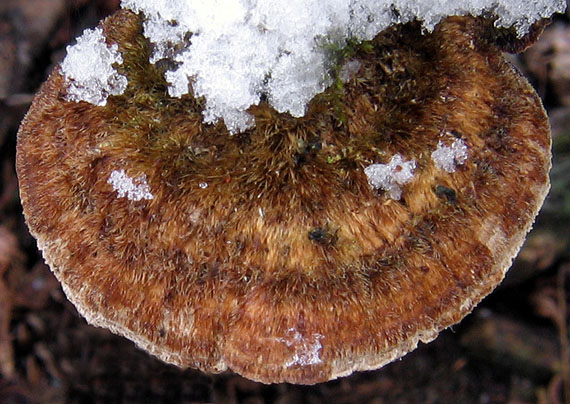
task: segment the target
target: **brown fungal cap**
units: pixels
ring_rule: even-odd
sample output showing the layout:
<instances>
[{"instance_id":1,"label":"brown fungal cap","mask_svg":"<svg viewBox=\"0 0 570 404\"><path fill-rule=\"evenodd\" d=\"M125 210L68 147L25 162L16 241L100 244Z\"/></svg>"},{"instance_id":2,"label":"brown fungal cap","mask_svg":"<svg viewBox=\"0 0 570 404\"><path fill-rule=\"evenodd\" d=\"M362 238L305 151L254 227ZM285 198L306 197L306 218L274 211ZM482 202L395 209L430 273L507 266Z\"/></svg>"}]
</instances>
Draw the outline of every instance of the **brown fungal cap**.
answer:
<instances>
[{"instance_id":1,"label":"brown fungal cap","mask_svg":"<svg viewBox=\"0 0 570 404\"><path fill-rule=\"evenodd\" d=\"M249 378L265 382L317 383L361 370L378 368L437 336L438 332L460 320L503 279L548 190L550 143L548 122L537 95L484 35L485 23L471 17L449 18L419 41L420 27L413 24L392 27L365 46L356 46L343 57L355 62L352 76L315 98L304 118L294 119L263 104L248 111L257 119L255 128L231 137L222 125L204 125L201 118L202 102L191 97L169 99L159 67L149 64L147 44L141 33L141 20L131 12L121 11L102 23L108 42L117 44L125 63L117 69L130 81L124 95L109 97L106 107L66 101L66 84L57 69L45 83L20 129L17 164L23 206L30 229L69 298L88 321L125 336L169 363L216 372L229 368Z\"/></svg>"}]
</instances>

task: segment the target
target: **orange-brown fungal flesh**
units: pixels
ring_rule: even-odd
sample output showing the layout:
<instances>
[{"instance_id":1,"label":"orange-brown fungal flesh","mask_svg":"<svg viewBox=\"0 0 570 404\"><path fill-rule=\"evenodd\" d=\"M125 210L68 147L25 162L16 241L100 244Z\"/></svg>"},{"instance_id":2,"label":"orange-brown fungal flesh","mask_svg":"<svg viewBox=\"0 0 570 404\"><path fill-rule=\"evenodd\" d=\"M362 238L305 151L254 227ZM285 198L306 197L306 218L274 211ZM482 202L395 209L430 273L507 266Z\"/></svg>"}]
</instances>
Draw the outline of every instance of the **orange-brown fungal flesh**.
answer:
<instances>
[{"instance_id":1,"label":"orange-brown fungal flesh","mask_svg":"<svg viewBox=\"0 0 570 404\"><path fill-rule=\"evenodd\" d=\"M501 281L532 223L548 189L550 137L547 119L536 93L486 38L482 20L467 17L450 18L439 24L433 33L420 36L420 28L413 24L389 28L367 46L356 46L349 59L359 61L358 73L314 99L303 119L277 113L265 104L250 109L257 127L230 137L223 126L202 124L202 102L189 96L179 99L169 98L158 66L150 65L139 17L123 10L102 23L109 43L117 43L126 63L117 69L130 80L124 95L109 98L106 107L65 101L66 84L56 69L37 96L19 132L17 165L26 220L46 259L70 299L89 322L121 334L167 362L214 372L230 369L251 379L267 382L317 383L361 370L378 368L437 336L441 330L459 321ZM396 153L417 162L412 181L403 185L400 201L370 187L363 169L374 163L387 163ZM136 200L120 197L108 180L115 170L123 170L131 179L145 176L152 198ZM437 167L430 156L440 141L447 145L459 138L467 145L467 158L451 173Z\"/></svg>"}]
</instances>

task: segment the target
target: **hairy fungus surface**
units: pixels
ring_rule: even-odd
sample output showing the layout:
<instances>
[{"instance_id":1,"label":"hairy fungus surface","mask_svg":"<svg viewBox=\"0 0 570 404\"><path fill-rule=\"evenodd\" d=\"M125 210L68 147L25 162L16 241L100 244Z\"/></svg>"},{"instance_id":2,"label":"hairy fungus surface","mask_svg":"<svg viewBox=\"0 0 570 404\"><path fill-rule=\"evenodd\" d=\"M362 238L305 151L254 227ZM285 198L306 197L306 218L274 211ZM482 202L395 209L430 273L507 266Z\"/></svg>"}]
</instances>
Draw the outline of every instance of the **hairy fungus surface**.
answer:
<instances>
[{"instance_id":1,"label":"hairy fungus surface","mask_svg":"<svg viewBox=\"0 0 570 404\"><path fill-rule=\"evenodd\" d=\"M19 132L17 166L26 221L67 296L89 322L127 337L168 363L215 372L229 369L261 382L317 383L365 369L375 369L434 339L441 330L459 321L500 282L521 245L548 190L550 143L548 122L537 94L503 57L499 48L519 50L536 36L534 30L522 40L492 27L492 22L472 17L449 17L423 37L419 23L392 26L367 43L353 44L338 52L338 76L331 88L312 99L303 118L276 112L265 101L248 109L257 125L231 137L223 123L203 124L204 100L190 95L171 98L159 64L149 64L149 46L142 33L142 18L129 11L121 11L101 23L109 47L116 45L123 59L116 72L129 80L123 93L109 96L104 106L69 100L69 86L58 67L39 92Z\"/></svg>"}]
</instances>

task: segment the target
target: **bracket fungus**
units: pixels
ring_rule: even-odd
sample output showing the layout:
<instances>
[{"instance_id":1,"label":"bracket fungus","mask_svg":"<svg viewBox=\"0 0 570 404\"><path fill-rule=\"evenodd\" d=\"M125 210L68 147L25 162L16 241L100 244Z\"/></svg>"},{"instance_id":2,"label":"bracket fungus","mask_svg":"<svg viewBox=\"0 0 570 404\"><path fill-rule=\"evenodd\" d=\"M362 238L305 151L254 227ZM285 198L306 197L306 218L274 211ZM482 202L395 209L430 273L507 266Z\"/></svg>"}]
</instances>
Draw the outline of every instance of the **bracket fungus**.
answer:
<instances>
[{"instance_id":1,"label":"bracket fungus","mask_svg":"<svg viewBox=\"0 0 570 404\"><path fill-rule=\"evenodd\" d=\"M208 96L194 95L190 78L190 94L172 94L166 73L176 64L150 61L154 45L145 36L144 13L132 8L119 11L77 41L95 51L81 68L60 64L40 89L18 133L17 167L25 216L30 229L63 290L87 321L126 337L166 362L216 373L228 369L261 382L317 383L386 364L414 349L420 341L426 343L469 313L503 278L531 226L549 188L550 140L548 120L538 97L526 80L504 58L501 50L518 51L534 41L543 25L539 17L524 36L513 28L496 28L492 19L469 16L446 16L428 31L412 18L389 26L369 39L327 51L334 56L328 86L310 100L302 117L276 110L269 96L243 107L255 123L229 132L227 108L218 120L204 122ZM104 74L93 77L99 65Z\"/></svg>"}]
</instances>

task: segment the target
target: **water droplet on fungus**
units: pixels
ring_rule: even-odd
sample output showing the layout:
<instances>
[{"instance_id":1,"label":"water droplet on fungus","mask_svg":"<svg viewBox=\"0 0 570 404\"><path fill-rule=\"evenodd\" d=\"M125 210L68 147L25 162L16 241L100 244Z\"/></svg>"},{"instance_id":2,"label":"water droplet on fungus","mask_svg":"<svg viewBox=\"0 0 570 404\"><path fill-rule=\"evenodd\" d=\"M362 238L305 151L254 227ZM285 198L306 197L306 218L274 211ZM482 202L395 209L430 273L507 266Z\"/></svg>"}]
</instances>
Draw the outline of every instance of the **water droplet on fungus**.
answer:
<instances>
[{"instance_id":1,"label":"water droplet on fungus","mask_svg":"<svg viewBox=\"0 0 570 404\"><path fill-rule=\"evenodd\" d=\"M116 46L124 62L114 67L129 83L122 94L109 95L104 106L72 101L66 96L71 89L58 67L39 91L19 131L17 165L24 211L29 228L67 295L87 321L124 336L166 362L216 373L228 369L262 382L317 383L365 369L377 369L436 337L441 330L458 322L500 282L528 232L548 189L550 142L548 121L537 94L504 58L489 34L494 23L474 17L448 17L427 34L417 22L393 26L378 34L365 48L354 48L349 58L358 68L350 80L313 98L302 117L277 112L265 100L247 109L256 125L231 137L225 125L203 123L204 101L189 94L171 98L163 65L150 63L151 50L143 32L142 17L123 9L100 25L109 46ZM461 144L439 135L445 131L461 134L461 142L468 146L468 158L463 158ZM445 156L431 159L433 151L445 149Z\"/></svg>"}]
</instances>

